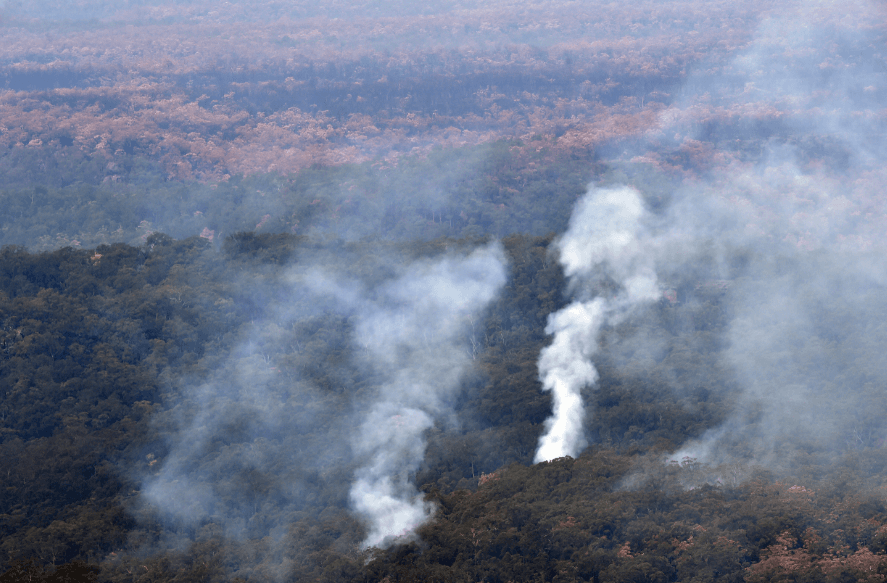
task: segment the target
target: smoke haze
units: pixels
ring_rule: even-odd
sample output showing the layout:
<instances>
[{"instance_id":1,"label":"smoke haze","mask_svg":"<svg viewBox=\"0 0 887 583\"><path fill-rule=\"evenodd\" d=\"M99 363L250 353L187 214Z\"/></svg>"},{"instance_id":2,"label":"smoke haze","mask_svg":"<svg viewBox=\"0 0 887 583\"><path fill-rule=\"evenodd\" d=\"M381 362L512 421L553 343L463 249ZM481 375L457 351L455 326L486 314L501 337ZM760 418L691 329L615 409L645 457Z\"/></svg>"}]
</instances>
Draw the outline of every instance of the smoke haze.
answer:
<instances>
[{"instance_id":1,"label":"smoke haze","mask_svg":"<svg viewBox=\"0 0 887 583\"><path fill-rule=\"evenodd\" d=\"M163 521L192 529L209 521L222 526L229 540L270 536L272 556L299 542L290 527L324 495L351 507L368 528L362 547L383 546L405 541L434 512L412 480L425 454L424 434L435 422L454 425L452 406L463 374L473 362L470 328L506 281L506 262L500 245L493 243L470 252L403 263L387 278L365 264L376 283L361 282L317 265L323 253L306 256L283 276L270 275L250 282L252 292L271 299L239 345L227 355L214 356L222 367L206 381L184 388L178 427L162 428L169 440L169 451L159 468L143 478L143 513L158 510ZM289 362L300 343L299 324L330 314L348 324L351 337L341 339L340 369L329 372L343 386L332 395L293 376ZM376 258L397 265L396 257ZM256 522L258 514L275 520Z\"/></svg>"},{"instance_id":2,"label":"smoke haze","mask_svg":"<svg viewBox=\"0 0 887 583\"><path fill-rule=\"evenodd\" d=\"M521 2L508 0L415 2L139 0L67 2L0 0L0 386L0 458L10 460L0 478L0 565L32 555L47 569L82 560L103 565L102 580L356 581L549 578L552 573L584 580L669 579L755 578L750 565L808 553L833 580L867 544L882 573L887 569L887 289L887 9L875 2ZM789 486L821 495L815 514L769 494ZM841 496L876 499L850 520L827 517ZM654 495L672 508L640 511ZM822 545L808 545L807 527L820 530Z\"/></svg>"},{"instance_id":3,"label":"smoke haze","mask_svg":"<svg viewBox=\"0 0 887 583\"><path fill-rule=\"evenodd\" d=\"M881 298L887 271L879 254L886 225L878 187L885 181L877 95L887 84L871 62L876 34L866 31L851 38L845 29L829 27L804 10L787 10L765 19L751 43L718 77L700 71L687 78L683 98L663 110L640 151L625 152L625 166L652 164L663 170L666 153L691 151L702 132L715 132L739 111L757 115L769 141L756 158L740 155L726 143L711 171L690 177L660 200L627 186L592 186L573 212L568 229L554 244L574 301L549 317L545 331L553 340L538 356L539 379L554 401L534 461L577 455L587 444L585 392L599 380L595 363L600 333L661 298L662 281L683 289L678 301L691 306L713 280L724 287L723 308L730 316L721 363L734 373L735 384L714 389L715 397L732 407L726 423L692 440L670 458L692 457L714 464L741 462L780 465L800 440L826 454L883 440L883 424L871 407L885 373L876 354L887 346L877 315L887 308ZM188 465L238 408L250 409L249 432L282 434L292 418L310 424L312 440L293 447L254 448L239 463L245 472L269 456L282 468L285 450L295 466L325 471L331 466L354 480L344 497L368 527L362 546L385 546L408 536L433 513L412 481L425 453L424 432L449 415L449 402L474 354L466 332L505 281L502 253L491 246L470 255L414 264L385 283L358 283L320 269L293 278L293 294L308 294L349 319L355 372L343 372L343 382L361 378L353 406L362 415L345 419L328 410L280 413L312 388L296 381L289 390L261 380L275 360L249 339L239 350L238 365L228 364L218 380L202 385L191 398L212 405L182 427L183 438L144 492L156 504L178 493L169 513L190 520L217 512L218 487L189 473ZM840 52L860 51L854 66L838 70L801 58L829 41ZM287 324L306 315L287 311L282 301L274 316L282 323L273 338L290 343ZM428 180L431 223L450 181ZM248 527L248 515L227 508L224 521L233 534ZM638 336L625 342L646 343L651 355L668 352L664 341ZM314 460L322 443L339 443L334 462ZM699 108L710 108L711 124L699 124ZM292 477L292 501L304 478Z\"/></svg>"},{"instance_id":4,"label":"smoke haze","mask_svg":"<svg viewBox=\"0 0 887 583\"><path fill-rule=\"evenodd\" d=\"M877 353L887 349L887 338L880 321L887 304L883 298L887 271L883 256L885 226L883 204L876 185L883 183L884 151L882 101L876 98L887 79L875 65L879 57L878 34L856 19L882 9L872 4L858 3L850 22L838 24L799 4L774 11L759 27L758 34L722 77L691 75L694 97L662 113L660 127L649 134L649 146L662 147L673 133L688 149L696 136L680 123L684 109L710 107L714 118L729 119L729 112L758 110L771 137L758 159L742 160L726 148L722 165L674 190L657 214L655 230L666 244L656 255L662 277L687 286L681 301L690 306L699 302L709 289L722 289L722 310L731 317L724 333L722 363L734 376L735 384L715 389L717 397L732 408L727 420L668 457L672 460L696 459L714 465L762 466L782 474L805 465L830 462L835 456L883 443L885 432L876 387L884 385L886 371ZM823 46L847 58L843 67L835 68L816 51ZM635 158L635 162L650 158L648 153ZM697 99L705 91L707 103Z\"/></svg>"}]
</instances>

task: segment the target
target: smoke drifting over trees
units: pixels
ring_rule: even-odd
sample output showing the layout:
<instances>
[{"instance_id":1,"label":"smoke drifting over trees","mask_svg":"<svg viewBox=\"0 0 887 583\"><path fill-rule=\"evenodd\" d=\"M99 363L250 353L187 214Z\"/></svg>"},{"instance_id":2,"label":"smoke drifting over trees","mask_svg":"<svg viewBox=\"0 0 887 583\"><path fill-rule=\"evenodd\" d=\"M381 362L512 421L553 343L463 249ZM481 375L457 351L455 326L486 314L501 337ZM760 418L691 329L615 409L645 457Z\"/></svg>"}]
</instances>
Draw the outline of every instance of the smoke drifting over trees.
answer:
<instances>
[{"instance_id":1,"label":"smoke drifting over trees","mask_svg":"<svg viewBox=\"0 0 887 583\"><path fill-rule=\"evenodd\" d=\"M264 287L272 297L247 329L247 336L225 356L212 357L222 368L198 385L188 378L174 380L192 412L170 434L170 450L161 467L144 477L144 503L161 509L170 519L195 526L209 520L223 526L229 536L267 535L285 527L287 518L304 506L306 470L317 467L340 476L355 473L348 497L354 510L367 521L369 531L364 546L387 546L393 539L406 540L432 514L433 506L424 500L412 480L425 455L424 435L436 421L450 422L452 400L472 359L473 326L505 281L506 265L502 249L493 243L466 254L417 261L403 265L398 276L366 289L366 282L343 280L344 273L318 271L311 253L302 253L299 267L264 284L248 283L255 291ZM339 340L341 353L336 360L345 368L336 378L338 403L319 398L318 388L290 373L281 378L294 347L307 340L295 332L300 321L323 310L340 312L351 332ZM273 521L257 525L253 517L265 506ZM293 298L315 296L313 308ZM215 455L208 454L225 443Z\"/></svg>"},{"instance_id":2,"label":"smoke drifting over trees","mask_svg":"<svg viewBox=\"0 0 887 583\"><path fill-rule=\"evenodd\" d=\"M869 359L863 354L883 347L883 334L869 319L880 309L884 280L883 212L873 210L882 204L869 197L872 175L880 175L884 160L883 124L867 95L886 79L874 71L868 57L876 35L863 25L852 42L834 25L800 5L776 11L762 22L754 39L732 64L732 87L745 86L742 94L729 94L730 82L717 78L705 80L723 105L752 107L761 97L777 104L791 104L782 123L826 148L822 163L811 164L803 142L773 138L760 159L750 163L736 162L690 188L677 189L661 224L683 241L684 250L671 255L689 263L672 269L698 269L705 253L711 280L730 280L723 291L732 318L725 334L725 362L734 372L739 392L728 397L735 405L731 419L674 455L678 459L688 456L713 463L750 462L783 471L798 463L799 445L807 455L829 455L879 439L886 428L868 415L866 404L879 400L867 389L885 378L878 359ZM800 55L828 42L855 54L833 71L826 62L817 64L818 73L809 72L798 60ZM871 14L872 6L859 4L861 12ZM688 240L697 249L685 256ZM836 322L843 331L835 336Z\"/></svg>"},{"instance_id":3,"label":"smoke drifting over trees","mask_svg":"<svg viewBox=\"0 0 887 583\"><path fill-rule=\"evenodd\" d=\"M435 3L133 1L114 5L87 0L62 8L46 2L0 2L0 395L0 581L82 579L106 582L169 581L878 581L887 575L887 364L885 113L887 14L879 4L642 2L629 5L519 2Z\"/></svg>"}]
</instances>

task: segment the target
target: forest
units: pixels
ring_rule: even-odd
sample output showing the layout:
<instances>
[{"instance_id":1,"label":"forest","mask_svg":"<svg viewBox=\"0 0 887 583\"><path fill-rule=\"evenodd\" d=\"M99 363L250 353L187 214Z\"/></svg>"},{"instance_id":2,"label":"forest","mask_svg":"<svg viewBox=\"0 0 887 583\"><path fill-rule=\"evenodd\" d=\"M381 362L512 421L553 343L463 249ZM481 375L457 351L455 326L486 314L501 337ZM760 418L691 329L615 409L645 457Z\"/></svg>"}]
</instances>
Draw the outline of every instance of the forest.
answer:
<instances>
[{"instance_id":1,"label":"forest","mask_svg":"<svg viewBox=\"0 0 887 583\"><path fill-rule=\"evenodd\" d=\"M5 1L0 11L0 583L299 582L876 582L887 578L887 228L887 106L887 13L880 3L658 0L625 3L517 0L409 2L239 0Z\"/></svg>"}]
</instances>

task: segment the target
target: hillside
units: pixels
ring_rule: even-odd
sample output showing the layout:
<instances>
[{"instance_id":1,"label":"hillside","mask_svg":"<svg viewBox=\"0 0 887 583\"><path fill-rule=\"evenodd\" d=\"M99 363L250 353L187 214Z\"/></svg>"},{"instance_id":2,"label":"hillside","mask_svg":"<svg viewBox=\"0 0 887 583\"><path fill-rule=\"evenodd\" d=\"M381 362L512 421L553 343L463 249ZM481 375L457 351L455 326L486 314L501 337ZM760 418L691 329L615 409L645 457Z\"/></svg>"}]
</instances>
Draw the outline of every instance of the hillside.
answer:
<instances>
[{"instance_id":1,"label":"hillside","mask_svg":"<svg viewBox=\"0 0 887 583\"><path fill-rule=\"evenodd\" d=\"M887 573L887 402L883 397L887 340L884 179L885 11L876 4L642 2L628 5L560 1L408 4L132 0L121 5L88 0L62 8L41 1L0 4L0 460L0 582L37 581L881 581Z\"/></svg>"}]
</instances>

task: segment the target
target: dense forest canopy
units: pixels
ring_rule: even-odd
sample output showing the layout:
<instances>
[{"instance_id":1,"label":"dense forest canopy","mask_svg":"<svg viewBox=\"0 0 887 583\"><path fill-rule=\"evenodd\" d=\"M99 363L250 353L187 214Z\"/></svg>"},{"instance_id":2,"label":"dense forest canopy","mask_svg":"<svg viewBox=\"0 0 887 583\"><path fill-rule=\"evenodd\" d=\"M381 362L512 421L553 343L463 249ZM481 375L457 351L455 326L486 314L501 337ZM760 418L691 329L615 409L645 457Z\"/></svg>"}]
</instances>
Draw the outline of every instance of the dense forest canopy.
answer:
<instances>
[{"instance_id":1,"label":"dense forest canopy","mask_svg":"<svg viewBox=\"0 0 887 583\"><path fill-rule=\"evenodd\" d=\"M869 2L489 2L231 1L7 2L0 3L0 488L0 581L881 581L887 574L887 467L885 198L885 11Z\"/></svg>"}]
</instances>

